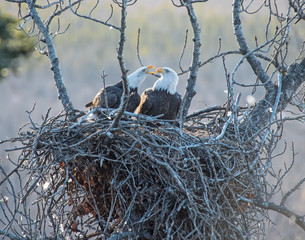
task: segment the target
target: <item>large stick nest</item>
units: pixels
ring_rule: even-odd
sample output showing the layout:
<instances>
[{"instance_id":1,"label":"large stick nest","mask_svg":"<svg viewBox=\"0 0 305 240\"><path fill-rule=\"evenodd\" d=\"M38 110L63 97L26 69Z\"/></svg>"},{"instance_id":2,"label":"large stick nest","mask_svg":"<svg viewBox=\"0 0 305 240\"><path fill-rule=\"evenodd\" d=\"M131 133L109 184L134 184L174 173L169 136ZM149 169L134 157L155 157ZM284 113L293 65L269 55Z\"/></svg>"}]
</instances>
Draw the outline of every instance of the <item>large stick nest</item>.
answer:
<instances>
[{"instance_id":1,"label":"large stick nest","mask_svg":"<svg viewBox=\"0 0 305 240\"><path fill-rule=\"evenodd\" d=\"M182 129L172 124L155 120L153 124L146 118L125 114L116 129L109 129L112 120L106 117L89 121L83 120L77 123L67 120L64 115L44 119L40 126L32 122L32 131L22 132L16 141L22 141L24 146L19 162L28 172L23 201L35 191L38 196L38 201L44 202L46 213L40 215L48 218L55 233L62 237L106 239L244 239L255 236L261 232L260 219L254 206L249 203L255 193L252 181L254 174L247 170L249 162L257 156L254 150L256 142L245 141L242 146L235 138L234 125L228 125L224 134L224 127L228 119L225 108L221 108L208 112L189 118Z\"/></svg>"}]
</instances>

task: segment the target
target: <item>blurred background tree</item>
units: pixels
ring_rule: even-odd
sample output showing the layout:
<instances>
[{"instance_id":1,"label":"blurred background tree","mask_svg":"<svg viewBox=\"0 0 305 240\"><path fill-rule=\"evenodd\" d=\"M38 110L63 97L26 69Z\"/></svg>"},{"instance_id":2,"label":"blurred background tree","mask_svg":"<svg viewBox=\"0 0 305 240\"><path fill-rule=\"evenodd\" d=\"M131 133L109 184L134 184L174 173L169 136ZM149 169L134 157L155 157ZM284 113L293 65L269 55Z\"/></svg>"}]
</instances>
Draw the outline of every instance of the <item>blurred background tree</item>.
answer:
<instances>
[{"instance_id":1,"label":"blurred background tree","mask_svg":"<svg viewBox=\"0 0 305 240\"><path fill-rule=\"evenodd\" d=\"M27 57L33 52L34 48L34 41L30 38L25 35L22 31L18 30L17 31L18 21L14 18L8 14L0 11L0 80L7 76L9 69L16 73L18 66L18 59L21 57Z\"/></svg>"}]
</instances>

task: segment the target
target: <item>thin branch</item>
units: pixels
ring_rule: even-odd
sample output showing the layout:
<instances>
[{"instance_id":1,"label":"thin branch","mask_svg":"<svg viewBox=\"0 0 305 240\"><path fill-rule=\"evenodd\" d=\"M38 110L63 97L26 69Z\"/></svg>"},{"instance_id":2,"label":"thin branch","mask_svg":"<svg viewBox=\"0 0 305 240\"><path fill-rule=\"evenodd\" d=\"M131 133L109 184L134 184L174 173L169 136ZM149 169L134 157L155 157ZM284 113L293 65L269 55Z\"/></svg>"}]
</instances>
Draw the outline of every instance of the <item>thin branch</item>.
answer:
<instances>
[{"instance_id":1,"label":"thin branch","mask_svg":"<svg viewBox=\"0 0 305 240\"><path fill-rule=\"evenodd\" d=\"M137 43L137 56L141 66L143 66L143 64L140 57L140 49L139 51L140 46L139 48L140 42L140 28L138 28Z\"/></svg>"},{"instance_id":2,"label":"thin branch","mask_svg":"<svg viewBox=\"0 0 305 240\"><path fill-rule=\"evenodd\" d=\"M0 229L0 235L2 235L8 237L13 240L27 240L27 238L22 238L15 235L7 232Z\"/></svg>"},{"instance_id":3,"label":"thin branch","mask_svg":"<svg viewBox=\"0 0 305 240\"><path fill-rule=\"evenodd\" d=\"M305 227L304 216L301 216L296 214L290 210L283 206L275 204L276 203L270 202L254 201L254 204L259 207L264 208L262 209L272 210L281 214L287 217L292 221L294 222L299 226L305 231Z\"/></svg>"},{"instance_id":4,"label":"thin branch","mask_svg":"<svg viewBox=\"0 0 305 240\"><path fill-rule=\"evenodd\" d=\"M117 30L120 31L120 28L112 24L109 24L108 22L110 18L111 18L113 13L113 9L112 5L110 5L111 7L111 13L109 18L105 21L100 20L95 18L90 17L89 15L87 16L88 15L83 15L78 13L78 9L74 10L72 6L76 3L74 1L72 4L71 0L69 0L70 8L71 10L76 16L93 21L104 25ZM80 0L77 0L77 4L79 1Z\"/></svg>"},{"instance_id":5,"label":"thin branch","mask_svg":"<svg viewBox=\"0 0 305 240\"><path fill-rule=\"evenodd\" d=\"M182 67L181 62L184 55L187 43L188 29L186 29L185 38L183 49L179 60L179 67L181 71L181 72L185 72Z\"/></svg>"},{"instance_id":6,"label":"thin branch","mask_svg":"<svg viewBox=\"0 0 305 240\"><path fill-rule=\"evenodd\" d=\"M186 118L186 119L190 119L195 117L204 113L206 113L214 111L224 110L226 109L225 107L217 106L212 106L214 107L210 107L196 112L188 115Z\"/></svg>"}]
</instances>

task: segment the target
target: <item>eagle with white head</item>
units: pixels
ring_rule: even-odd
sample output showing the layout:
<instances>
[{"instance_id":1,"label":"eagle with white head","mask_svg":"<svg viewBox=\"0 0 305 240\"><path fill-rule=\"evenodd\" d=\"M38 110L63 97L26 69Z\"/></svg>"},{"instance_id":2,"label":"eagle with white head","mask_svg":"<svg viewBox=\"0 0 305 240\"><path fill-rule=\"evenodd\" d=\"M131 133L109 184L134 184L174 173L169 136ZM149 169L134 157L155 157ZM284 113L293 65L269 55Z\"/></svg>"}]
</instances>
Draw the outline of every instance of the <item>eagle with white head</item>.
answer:
<instances>
[{"instance_id":1,"label":"eagle with white head","mask_svg":"<svg viewBox=\"0 0 305 240\"><path fill-rule=\"evenodd\" d=\"M139 114L143 114L151 116L157 116L162 115L159 119L175 120L179 111L181 103L181 95L176 91L177 85L179 81L179 78L176 72L172 69L168 67L164 67L162 68L157 68L155 72L160 74L161 76L155 83L152 88L147 89L142 93L140 105L136 109L135 113Z\"/></svg>"}]
</instances>

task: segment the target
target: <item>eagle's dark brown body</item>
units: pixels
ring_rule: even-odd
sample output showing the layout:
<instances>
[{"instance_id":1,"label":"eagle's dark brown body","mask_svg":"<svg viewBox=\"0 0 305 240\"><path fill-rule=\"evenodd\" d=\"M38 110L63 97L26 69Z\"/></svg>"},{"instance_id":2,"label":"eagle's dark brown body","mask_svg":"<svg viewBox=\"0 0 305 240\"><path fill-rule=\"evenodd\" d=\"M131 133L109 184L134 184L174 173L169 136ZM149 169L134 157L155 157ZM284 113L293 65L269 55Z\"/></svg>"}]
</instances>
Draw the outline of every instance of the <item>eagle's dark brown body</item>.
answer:
<instances>
[{"instance_id":1,"label":"eagle's dark brown body","mask_svg":"<svg viewBox=\"0 0 305 240\"><path fill-rule=\"evenodd\" d=\"M123 86L122 81L121 81L117 83L117 84L109 86L100 90L92 101L85 105L85 107L90 107L90 109L95 108L93 107L110 108L118 108L120 105L121 98L123 93ZM139 104L141 99L139 94L138 93L137 88L130 88L130 94L127 106L126 111L130 112L134 112L135 110Z\"/></svg>"},{"instance_id":2,"label":"eagle's dark brown body","mask_svg":"<svg viewBox=\"0 0 305 240\"><path fill-rule=\"evenodd\" d=\"M177 116L181 103L181 95L176 92L175 94L171 94L169 93L165 90L160 90L146 89L141 96L141 100L140 104L136 110L137 115L138 114L143 114L151 116L157 116L163 114L159 119L174 120L178 117Z\"/></svg>"}]
</instances>

